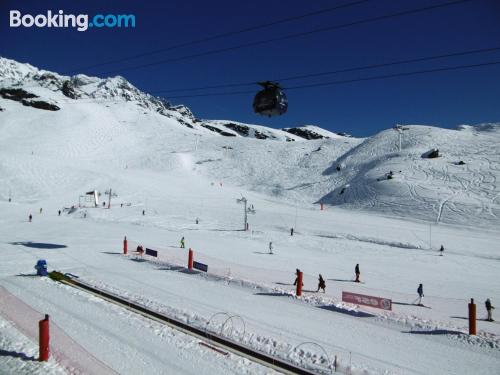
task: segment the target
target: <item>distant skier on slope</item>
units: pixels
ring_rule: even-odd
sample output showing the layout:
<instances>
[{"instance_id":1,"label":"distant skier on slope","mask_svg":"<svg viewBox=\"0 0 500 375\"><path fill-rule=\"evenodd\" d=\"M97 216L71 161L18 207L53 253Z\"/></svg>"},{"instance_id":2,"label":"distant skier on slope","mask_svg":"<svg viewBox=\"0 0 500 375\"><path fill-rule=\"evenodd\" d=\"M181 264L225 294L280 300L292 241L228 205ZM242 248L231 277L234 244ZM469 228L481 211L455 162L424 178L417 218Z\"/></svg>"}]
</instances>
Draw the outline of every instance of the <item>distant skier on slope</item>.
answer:
<instances>
[{"instance_id":1,"label":"distant skier on slope","mask_svg":"<svg viewBox=\"0 0 500 375\"><path fill-rule=\"evenodd\" d=\"M324 294L326 291L326 285L325 281L322 276L323 275L319 274L318 283L318 287L317 291L318 293L320 289L322 289Z\"/></svg>"},{"instance_id":2,"label":"distant skier on slope","mask_svg":"<svg viewBox=\"0 0 500 375\"><path fill-rule=\"evenodd\" d=\"M32 214L29 214L29 222L32 222Z\"/></svg>"},{"instance_id":3,"label":"distant skier on slope","mask_svg":"<svg viewBox=\"0 0 500 375\"><path fill-rule=\"evenodd\" d=\"M185 248L185 239L183 236L180 241L180 248Z\"/></svg>"},{"instance_id":4,"label":"distant skier on slope","mask_svg":"<svg viewBox=\"0 0 500 375\"><path fill-rule=\"evenodd\" d=\"M496 309L495 308L494 305L493 307L489 298L485 301L485 305L487 312L488 318L487 316L487 321L491 321L490 322L494 321L492 317L492 310Z\"/></svg>"},{"instance_id":5,"label":"distant skier on slope","mask_svg":"<svg viewBox=\"0 0 500 375\"><path fill-rule=\"evenodd\" d=\"M269 254L273 254L273 244L271 240L269 243Z\"/></svg>"},{"instance_id":6,"label":"distant skier on slope","mask_svg":"<svg viewBox=\"0 0 500 375\"><path fill-rule=\"evenodd\" d=\"M58 216L61 216L61 210L58 210Z\"/></svg>"},{"instance_id":7,"label":"distant skier on slope","mask_svg":"<svg viewBox=\"0 0 500 375\"><path fill-rule=\"evenodd\" d=\"M440 252L440 256L443 256L444 251L444 247L442 244L439 250Z\"/></svg>"},{"instance_id":8,"label":"distant skier on slope","mask_svg":"<svg viewBox=\"0 0 500 375\"><path fill-rule=\"evenodd\" d=\"M424 298L423 289L423 284L419 284L419 286L417 290L417 292L419 296L418 300L418 304L419 306L423 306L422 301L423 296Z\"/></svg>"},{"instance_id":9,"label":"distant skier on slope","mask_svg":"<svg viewBox=\"0 0 500 375\"><path fill-rule=\"evenodd\" d=\"M300 271L299 269L296 269L296 277L293 285L297 285L298 284L298 280ZM303 287L303 283L302 281L302 285Z\"/></svg>"},{"instance_id":10,"label":"distant skier on slope","mask_svg":"<svg viewBox=\"0 0 500 375\"><path fill-rule=\"evenodd\" d=\"M290 231L290 235L293 236L294 232L294 228L291 228Z\"/></svg>"},{"instance_id":11,"label":"distant skier on slope","mask_svg":"<svg viewBox=\"0 0 500 375\"><path fill-rule=\"evenodd\" d=\"M360 282L359 278L360 276L360 271L359 264L356 264L355 269L355 273L356 279L355 277L355 282Z\"/></svg>"}]
</instances>

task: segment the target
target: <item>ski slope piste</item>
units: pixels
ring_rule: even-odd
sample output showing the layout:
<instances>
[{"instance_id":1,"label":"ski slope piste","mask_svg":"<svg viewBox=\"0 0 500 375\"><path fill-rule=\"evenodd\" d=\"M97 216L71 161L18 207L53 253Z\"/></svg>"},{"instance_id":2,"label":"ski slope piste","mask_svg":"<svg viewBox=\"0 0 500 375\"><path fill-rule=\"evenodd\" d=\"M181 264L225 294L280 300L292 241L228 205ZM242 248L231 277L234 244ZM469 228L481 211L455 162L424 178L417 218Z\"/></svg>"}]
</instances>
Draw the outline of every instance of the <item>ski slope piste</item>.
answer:
<instances>
[{"instance_id":1,"label":"ski slope piste","mask_svg":"<svg viewBox=\"0 0 500 375\"><path fill-rule=\"evenodd\" d=\"M500 324L486 321L485 299L489 298L494 306L500 302L500 186L500 123L462 125L450 130L426 125L404 125L404 130L391 128L366 138L351 137L341 127L334 133L309 124L280 130L236 121L199 119L186 107L142 92L122 77L98 78L81 75L69 77L0 57L0 306L0 374L118 373L123 374L266 374L280 372L239 354L221 352L200 344L201 339L87 292L35 275L37 260L46 260L49 269L66 273L91 286L187 324L212 332L316 374L337 372L355 374L497 374L500 370ZM48 362L38 362L37 323L48 313L54 328L52 355ZM342 292L391 299L391 311L342 302ZM468 304L473 297L477 305L477 335L468 335ZM188 248L194 251L194 261L208 266L207 271L188 272ZM297 268L303 273L303 296L296 297L294 282ZM136 253L138 245L157 251L157 257ZM319 273L326 282L326 291L317 292ZM247 203L248 230L244 230L244 198ZM355 283L354 265L359 264L361 282ZM419 307L418 285L423 284L423 298ZM123 238L128 238L128 254L123 254ZM85 194L96 191L97 200Z\"/></svg>"}]
</instances>

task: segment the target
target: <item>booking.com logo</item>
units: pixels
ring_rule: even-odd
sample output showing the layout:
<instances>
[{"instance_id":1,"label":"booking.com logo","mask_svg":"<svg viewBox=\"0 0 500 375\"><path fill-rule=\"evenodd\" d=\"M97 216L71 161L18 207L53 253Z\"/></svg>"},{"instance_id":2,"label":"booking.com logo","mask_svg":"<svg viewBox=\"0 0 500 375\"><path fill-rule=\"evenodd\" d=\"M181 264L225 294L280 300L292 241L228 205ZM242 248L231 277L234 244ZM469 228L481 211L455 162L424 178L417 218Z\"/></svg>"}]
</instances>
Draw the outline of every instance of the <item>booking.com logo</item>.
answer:
<instances>
[{"instance_id":1,"label":"booking.com logo","mask_svg":"<svg viewBox=\"0 0 500 375\"><path fill-rule=\"evenodd\" d=\"M42 28L46 27L51 28L75 28L79 31L86 31L90 28L135 28L136 22L135 15L131 14L126 15L106 14L97 14L90 18L90 23L88 14L64 14L63 10L54 13L49 9L46 14L39 14L34 16L30 14L26 14L22 15L20 11L16 10L10 10L10 27L34 27Z\"/></svg>"}]
</instances>

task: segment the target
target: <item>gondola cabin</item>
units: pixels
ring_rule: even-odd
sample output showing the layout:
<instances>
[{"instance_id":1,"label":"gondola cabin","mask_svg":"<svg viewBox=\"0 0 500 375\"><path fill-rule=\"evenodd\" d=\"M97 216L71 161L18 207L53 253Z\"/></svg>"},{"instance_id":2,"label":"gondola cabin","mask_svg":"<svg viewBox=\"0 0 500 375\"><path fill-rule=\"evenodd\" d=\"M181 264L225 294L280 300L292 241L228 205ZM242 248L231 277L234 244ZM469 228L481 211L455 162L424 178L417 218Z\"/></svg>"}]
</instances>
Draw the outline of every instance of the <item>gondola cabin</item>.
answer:
<instances>
[{"instance_id":1,"label":"gondola cabin","mask_svg":"<svg viewBox=\"0 0 500 375\"><path fill-rule=\"evenodd\" d=\"M282 90L278 83L267 81L258 83L265 88L257 93L254 99L253 106L255 113L268 117L280 115L284 114L287 110L288 106L288 102L287 98L285 94Z\"/></svg>"}]
</instances>

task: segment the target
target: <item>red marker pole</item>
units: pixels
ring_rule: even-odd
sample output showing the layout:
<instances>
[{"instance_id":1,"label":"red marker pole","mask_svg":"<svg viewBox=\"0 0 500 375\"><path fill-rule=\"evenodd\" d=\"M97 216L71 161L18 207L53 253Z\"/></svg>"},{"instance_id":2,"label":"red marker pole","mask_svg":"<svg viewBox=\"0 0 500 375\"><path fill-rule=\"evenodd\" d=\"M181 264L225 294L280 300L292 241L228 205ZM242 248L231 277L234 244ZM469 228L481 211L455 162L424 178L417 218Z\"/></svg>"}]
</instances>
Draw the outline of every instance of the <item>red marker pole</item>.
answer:
<instances>
[{"instance_id":1,"label":"red marker pole","mask_svg":"<svg viewBox=\"0 0 500 375\"><path fill-rule=\"evenodd\" d=\"M124 237L123 246L123 252L126 256L128 252L128 242L126 236Z\"/></svg>"},{"instance_id":2,"label":"red marker pole","mask_svg":"<svg viewBox=\"0 0 500 375\"><path fill-rule=\"evenodd\" d=\"M188 262L188 269L191 270L193 269L193 251L190 247L189 249Z\"/></svg>"},{"instance_id":3,"label":"red marker pole","mask_svg":"<svg viewBox=\"0 0 500 375\"><path fill-rule=\"evenodd\" d=\"M49 316L50 315L46 314L44 319L39 321L39 361L48 361L50 354L50 348L49 344L50 340L49 325Z\"/></svg>"},{"instance_id":4,"label":"red marker pole","mask_svg":"<svg viewBox=\"0 0 500 375\"><path fill-rule=\"evenodd\" d=\"M474 303L474 299L471 298L471 302L468 304L468 308L469 316L468 315L469 321L469 334L472 335L476 335L476 304Z\"/></svg>"},{"instance_id":5,"label":"red marker pole","mask_svg":"<svg viewBox=\"0 0 500 375\"><path fill-rule=\"evenodd\" d=\"M303 275L303 272L299 272L298 275L297 285L296 294L297 296L301 296L302 294Z\"/></svg>"}]
</instances>

